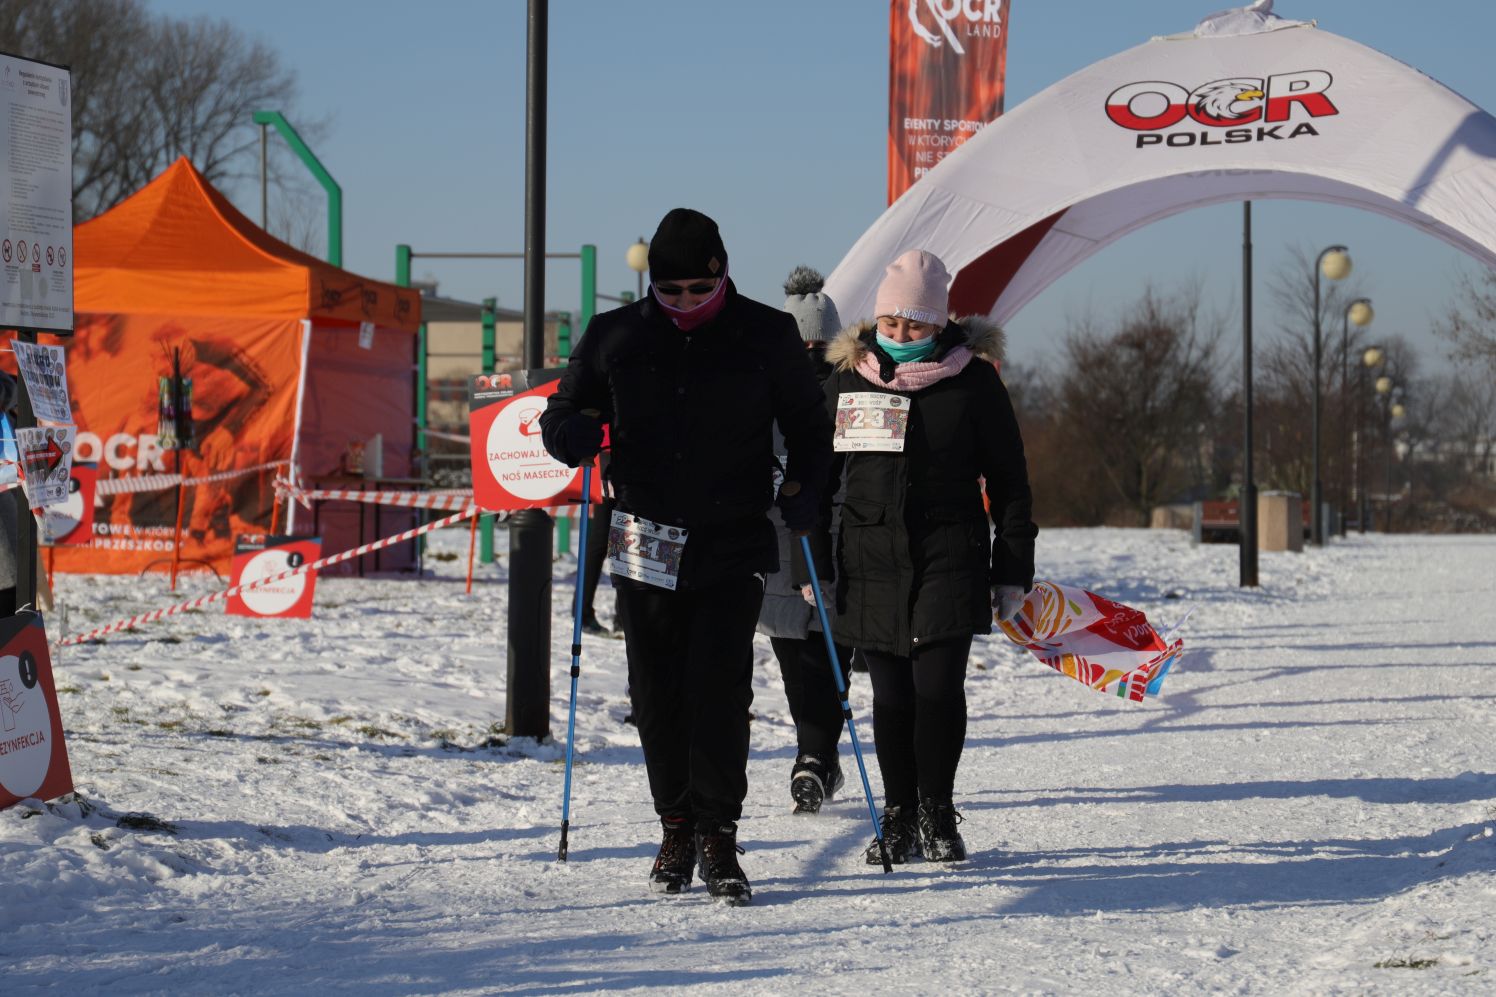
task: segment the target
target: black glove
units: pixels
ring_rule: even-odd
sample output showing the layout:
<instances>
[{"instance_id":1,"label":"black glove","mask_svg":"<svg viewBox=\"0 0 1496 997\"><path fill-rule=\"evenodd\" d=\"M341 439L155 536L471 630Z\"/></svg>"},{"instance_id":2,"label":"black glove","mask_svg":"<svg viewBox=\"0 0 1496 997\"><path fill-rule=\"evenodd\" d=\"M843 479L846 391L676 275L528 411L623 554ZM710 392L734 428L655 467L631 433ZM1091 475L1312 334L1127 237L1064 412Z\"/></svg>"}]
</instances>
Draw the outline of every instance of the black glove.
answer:
<instances>
[{"instance_id":1,"label":"black glove","mask_svg":"<svg viewBox=\"0 0 1496 997\"><path fill-rule=\"evenodd\" d=\"M577 413L567 418L560 428L567 464L575 468L588 463L600 452L603 439L603 429L598 420L588 415Z\"/></svg>"},{"instance_id":2,"label":"black glove","mask_svg":"<svg viewBox=\"0 0 1496 997\"><path fill-rule=\"evenodd\" d=\"M795 533L804 533L812 530L818 525L819 513L817 496L813 491L802 487L798 482L785 482L780 491L777 502L783 519L789 530Z\"/></svg>"}]
</instances>

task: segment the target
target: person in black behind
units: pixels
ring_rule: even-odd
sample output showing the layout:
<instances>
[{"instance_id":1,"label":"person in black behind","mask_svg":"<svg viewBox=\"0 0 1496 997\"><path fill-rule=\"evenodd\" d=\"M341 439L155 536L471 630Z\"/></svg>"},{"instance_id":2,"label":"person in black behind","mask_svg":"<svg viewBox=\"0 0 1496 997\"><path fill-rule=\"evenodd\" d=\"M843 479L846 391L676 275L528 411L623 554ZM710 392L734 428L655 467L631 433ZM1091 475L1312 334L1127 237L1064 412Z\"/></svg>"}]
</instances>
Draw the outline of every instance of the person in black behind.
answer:
<instances>
[{"instance_id":1,"label":"person in black behind","mask_svg":"<svg viewBox=\"0 0 1496 997\"><path fill-rule=\"evenodd\" d=\"M677 208L665 215L649 246L650 293L642 300L593 318L541 420L543 441L551 455L573 467L589 461L600 449L604 424L610 427L612 484L619 509L608 539L619 621L625 634L631 698L663 840L648 879L654 891L675 895L688 890L696 864L712 896L737 906L751 901L751 888L738 862L737 825L746 793L753 636L766 576L779 568L774 530L766 514L772 505L773 425L782 429L788 461L777 505L790 529L805 533L818 523L820 489L829 474L831 429L819 386L791 316L738 294L728 276L728 257L714 220L694 210Z\"/></svg>"}]
</instances>

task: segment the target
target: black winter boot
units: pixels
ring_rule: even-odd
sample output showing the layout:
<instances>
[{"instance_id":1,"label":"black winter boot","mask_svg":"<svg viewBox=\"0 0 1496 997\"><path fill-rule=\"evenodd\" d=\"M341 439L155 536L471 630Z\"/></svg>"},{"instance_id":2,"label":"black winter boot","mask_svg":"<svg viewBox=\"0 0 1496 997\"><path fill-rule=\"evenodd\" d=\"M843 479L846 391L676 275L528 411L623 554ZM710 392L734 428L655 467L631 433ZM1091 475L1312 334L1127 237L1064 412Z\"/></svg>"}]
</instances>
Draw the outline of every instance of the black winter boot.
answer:
<instances>
[{"instance_id":1,"label":"black winter boot","mask_svg":"<svg viewBox=\"0 0 1496 997\"><path fill-rule=\"evenodd\" d=\"M798 814L813 814L818 813L824 800L832 798L844 784L844 778L838 761L834 759L829 766L818 757L807 754L798 755L792 771L790 785L790 793L796 804L793 813Z\"/></svg>"},{"instance_id":2,"label":"black winter boot","mask_svg":"<svg viewBox=\"0 0 1496 997\"><path fill-rule=\"evenodd\" d=\"M750 885L736 858L744 851L736 843L736 824L728 822L703 827L697 834L697 845L700 875L711 896L731 906L742 906L750 903L752 897Z\"/></svg>"},{"instance_id":3,"label":"black winter boot","mask_svg":"<svg viewBox=\"0 0 1496 997\"><path fill-rule=\"evenodd\" d=\"M693 831L685 818L661 818L664 831L663 840L649 876L650 890L656 892L677 895L689 891L696 858L696 843Z\"/></svg>"},{"instance_id":4,"label":"black winter boot","mask_svg":"<svg viewBox=\"0 0 1496 997\"><path fill-rule=\"evenodd\" d=\"M886 806L880 822L882 840L891 864L903 864L907 862L911 853L918 854L921 846L919 832L913 807L905 805ZM867 864L881 866L883 862L878 840L876 837L867 847L865 855Z\"/></svg>"},{"instance_id":5,"label":"black winter boot","mask_svg":"<svg viewBox=\"0 0 1496 997\"><path fill-rule=\"evenodd\" d=\"M922 841L924 855L929 861L952 862L966 860L967 854L963 839L957 830L957 825L964 819L949 801L939 802L931 800L922 800L919 807L918 816L919 833Z\"/></svg>"}]
</instances>

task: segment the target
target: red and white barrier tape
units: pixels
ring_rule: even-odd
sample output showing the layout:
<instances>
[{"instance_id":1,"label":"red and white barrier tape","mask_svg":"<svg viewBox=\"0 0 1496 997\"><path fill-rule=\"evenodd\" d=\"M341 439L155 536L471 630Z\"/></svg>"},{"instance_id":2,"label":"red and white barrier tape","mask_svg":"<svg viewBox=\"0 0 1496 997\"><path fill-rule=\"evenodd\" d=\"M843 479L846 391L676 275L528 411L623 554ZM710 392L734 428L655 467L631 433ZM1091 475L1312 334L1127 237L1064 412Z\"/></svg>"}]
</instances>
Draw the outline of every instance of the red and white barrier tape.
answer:
<instances>
[{"instance_id":1,"label":"red and white barrier tape","mask_svg":"<svg viewBox=\"0 0 1496 997\"><path fill-rule=\"evenodd\" d=\"M78 644L103 635L154 621L189 610L301 574L335 564L412 539L419 535L455 524L477 514L480 510L474 507L425 525L334 555L311 562L273 576L242 584L167 608L155 610L117 621L83 634L67 638L58 642L60 646Z\"/></svg>"},{"instance_id":2,"label":"red and white barrier tape","mask_svg":"<svg viewBox=\"0 0 1496 997\"><path fill-rule=\"evenodd\" d=\"M451 490L435 492L389 491L368 491L337 489L302 489L288 483L283 479L276 479L276 491L278 499L289 496L307 507L314 500L339 500L411 508L421 508L443 510L463 510L474 504L471 490Z\"/></svg>"},{"instance_id":3,"label":"red and white barrier tape","mask_svg":"<svg viewBox=\"0 0 1496 997\"><path fill-rule=\"evenodd\" d=\"M203 484L229 480L288 465L289 460L280 460L245 468L234 469L201 476L185 478L178 474L159 474L103 479L96 483L96 494L107 495L160 491L180 486L193 487Z\"/></svg>"},{"instance_id":4,"label":"red and white barrier tape","mask_svg":"<svg viewBox=\"0 0 1496 997\"><path fill-rule=\"evenodd\" d=\"M452 441L467 444L471 444L471 437L467 435L451 433L429 429L421 429L417 431L428 437Z\"/></svg>"}]
</instances>

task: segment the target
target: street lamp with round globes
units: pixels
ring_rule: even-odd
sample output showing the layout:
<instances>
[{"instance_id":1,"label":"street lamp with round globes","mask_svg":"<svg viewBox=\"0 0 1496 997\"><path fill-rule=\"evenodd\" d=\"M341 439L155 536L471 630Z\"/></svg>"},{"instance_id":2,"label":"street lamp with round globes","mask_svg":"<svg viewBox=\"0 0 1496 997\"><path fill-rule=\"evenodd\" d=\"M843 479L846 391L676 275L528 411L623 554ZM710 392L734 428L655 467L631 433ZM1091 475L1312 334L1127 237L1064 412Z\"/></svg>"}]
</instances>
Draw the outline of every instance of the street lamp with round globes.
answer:
<instances>
[{"instance_id":1,"label":"street lamp with round globes","mask_svg":"<svg viewBox=\"0 0 1496 997\"><path fill-rule=\"evenodd\" d=\"M1321 468L1321 389L1322 343L1321 296L1320 274L1332 280L1340 280L1351 274L1352 264L1347 249L1341 245L1333 245L1321 251L1316 260L1314 275L1313 339L1313 407L1312 420L1313 478L1311 488L1311 542L1316 546L1324 546Z\"/></svg>"},{"instance_id":2,"label":"street lamp with round globes","mask_svg":"<svg viewBox=\"0 0 1496 997\"><path fill-rule=\"evenodd\" d=\"M1386 395L1392 391L1394 385L1391 377L1385 375L1378 378L1375 384L1375 389L1379 394Z\"/></svg>"},{"instance_id":3,"label":"street lamp with round globes","mask_svg":"<svg viewBox=\"0 0 1496 997\"><path fill-rule=\"evenodd\" d=\"M626 260L628 267L636 272L638 297L643 298L643 275L648 269L648 255L649 245L641 236L635 243L629 246L626 252Z\"/></svg>"},{"instance_id":4,"label":"street lamp with round globes","mask_svg":"<svg viewBox=\"0 0 1496 997\"><path fill-rule=\"evenodd\" d=\"M1405 417L1406 413L1405 407L1400 403L1394 403L1391 407L1390 412L1392 419L1401 419Z\"/></svg>"},{"instance_id":5,"label":"street lamp with round globes","mask_svg":"<svg viewBox=\"0 0 1496 997\"><path fill-rule=\"evenodd\" d=\"M1375 316L1370 299L1362 297L1351 301L1343 311L1341 350L1342 356L1341 404L1342 452L1340 463L1340 501L1341 505L1340 534L1345 535L1351 498L1348 478L1349 472L1347 456L1351 448L1350 431L1349 347L1348 332L1351 323L1361 328L1369 325Z\"/></svg>"},{"instance_id":6,"label":"street lamp with round globes","mask_svg":"<svg viewBox=\"0 0 1496 997\"><path fill-rule=\"evenodd\" d=\"M1365 410L1365 377L1368 371L1373 371L1381 367L1385 358L1384 350L1372 345L1362 353L1362 365L1358 373L1357 412L1356 481L1359 502L1358 520L1360 532L1365 535L1370 514L1370 506L1367 494L1366 474L1368 461L1365 456L1368 448L1365 441L1367 421ZM1392 384L1388 378L1389 391Z\"/></svg>"}]
</instances>

